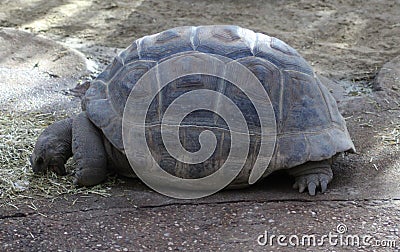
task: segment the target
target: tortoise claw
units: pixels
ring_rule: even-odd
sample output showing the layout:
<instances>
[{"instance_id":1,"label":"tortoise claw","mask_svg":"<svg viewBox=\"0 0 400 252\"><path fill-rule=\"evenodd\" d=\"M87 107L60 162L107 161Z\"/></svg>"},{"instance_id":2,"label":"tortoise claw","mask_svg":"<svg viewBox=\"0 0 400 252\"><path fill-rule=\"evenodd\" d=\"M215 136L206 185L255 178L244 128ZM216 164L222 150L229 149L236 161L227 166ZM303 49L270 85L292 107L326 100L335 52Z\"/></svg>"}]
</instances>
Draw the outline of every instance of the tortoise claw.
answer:
<instances>
[{"instance_id":1,"label":"tortoise claw","mask_svg":"<svg viewBox=\"0 0 400 252\"><path fill-rule=\"evenodd\" d=\"M309 195L314 196L316 193L316 184L314 182L310 182L308 185L308 189Z\"/></svg>"},{"instance_id":2,"label":"tortoise claw","mask_svg":"<svg viewBox=\"0 0 400 252\"><path fill-rule=\"evenodd\" d=\"M328 181L329 180L323 179L320 181L321 189L321 193L325 193L326 189L327 189Z\"/></svg>"}]
</instances>

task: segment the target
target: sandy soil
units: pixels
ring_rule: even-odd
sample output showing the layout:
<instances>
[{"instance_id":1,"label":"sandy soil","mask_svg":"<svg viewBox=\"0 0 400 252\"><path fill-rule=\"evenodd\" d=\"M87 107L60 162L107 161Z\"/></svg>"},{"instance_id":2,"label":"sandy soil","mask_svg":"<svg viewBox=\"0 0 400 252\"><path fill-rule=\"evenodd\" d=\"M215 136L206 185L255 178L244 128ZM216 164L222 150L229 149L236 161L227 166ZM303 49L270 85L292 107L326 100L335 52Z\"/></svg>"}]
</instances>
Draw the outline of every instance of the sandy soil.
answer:
<instances>
[{"instance_id":1,"label":"sandy soil","mask_svg":"<svg viewBox=\"0 0 400 252\"><path fill-rule=\"evenodd\" d=\"M153 0L119 1L85 1L79 0L61 1L45 1L41 0L27 1L3 1L0 13L0 26L17 27L54 38L58 40L73 43L89 43L112 47L126 47L135 39L151 33L155 33L174 26L216 24L235 24L274 36L278 37L292 46L314 65L317 71L329 76L351 80L370 80L385 62L400 54L400 14L400 2L395 0L384 1L378 0L366 1L249 1L241 0L233 1L191 0L187 1L181 0L177 1L171 0L161 1Z\"/></svg>"},{"instance_id":2,"label":"sandy soil","mask_svg":"<svg viewBox=\"0 0 400 252\"><path fill-rule=\"evenodd\" d=\"M400 54L400 1L335 1L244 1L181 0L105 1L61 0L47 1L41 0L27 1L1 1L0 26L12 27L43 35L85 52L88 57L95 56L104 63L108 62L116 48L125 48L136 38L176 26L214 24L235 24L280 38L298 50L313 66L317 72L333 80L341 111L346 118L349 130L358 151L358 155L340 157L334 171L343 175L332 183L332 188L353 184L355 173L359 184L370 182L370 197L358 198L357 204L342 198L318 204L324 195L308 206L306 197L283 202L257 198L249 203L241 204L247 198L241 194L241 200L212 205L182 205L166 202L161 206L144 204L138 207L136 202L121 204L124 208L113 207L113 202L100 197L92 199L66 197L66 201L49 202L38 198L41 210L51 217L49 221L36 211L25 209L0 213L7 227L1 231L9 235L3 242L11 245L4 249L57 248L55 244L62 244L63 249L71 250L76 247L95 249L151 248L163 250L214 246L218 248L222 243L215 240L228 240L226 250L251 249L254 244L253 238L274 220L278 231L289 233L293 230L305 230L309 232L327 233L330 229L324 225L324 220L340 220L355 228L366 223L366 230L377 233L377 226L394 225L393 235L399 239L398 212L398 203L384 200L396 200L388 191L397 192L400 167L399 144L382 141L382 136L390 136L397 129L400 133L400 84L395 73L387 73L385 69L399 68L399 58L393 63L385 64ZM186 225L172 221L186 218L194 225L190 228L190 235L182 235L181 242L187 241L191 244L176 245L171 237L181 237L179 225ZM114 219L121 223L116 229L133 228L123 232L123 241L112 230ZM51 233L62 229L71 240L61 241ZM306 213L316 212L318 218L305 218L307 222L299 221L304 217L292 213ZM112 194L116 197L127 198L125 189L117 188ZM104 50L96 51L97 46L110 47L107 55L100 57ZM217 219L209 219L203 214L215 212ZM237 226L248 228L250 234L242 233ZM84 241L70 237L84 235L88 236ZM156 226L147 226L158 217L160 221ZM232 221L239 213L244 219L238 222ZM169 211L175 212L177 216L168 219ZM140 233L153 236L154 243ZM63 222L63 212L67 214L68 223ZM261 216L267 220L254 221ZM204 242L202 246L194 244L198 241ZM141 201L146 202L147 191ZM176 227L172 233L166 229ZM123 225L121 220L132 225ZM201 231L199 238L194 235ZM95 235L90 230L98 230ZM130 239L138 239L138 244ZM278 214L283 208L285 213ZM34 230L37 224L40 230ZM371 201L377 199L377 204Z\"/></svg>"}]
</instances>

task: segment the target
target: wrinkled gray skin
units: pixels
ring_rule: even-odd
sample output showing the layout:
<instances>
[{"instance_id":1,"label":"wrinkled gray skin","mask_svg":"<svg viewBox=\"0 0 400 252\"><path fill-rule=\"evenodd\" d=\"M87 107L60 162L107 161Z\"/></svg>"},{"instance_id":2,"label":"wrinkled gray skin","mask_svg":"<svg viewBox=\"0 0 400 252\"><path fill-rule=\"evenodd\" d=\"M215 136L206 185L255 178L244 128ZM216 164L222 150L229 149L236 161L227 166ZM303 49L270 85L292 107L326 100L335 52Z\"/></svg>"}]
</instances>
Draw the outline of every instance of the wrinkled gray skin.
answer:
<instances>
[{"instance_id":1,"label":"wrinkled gray skin","mask_svg":"<svg viewBox=\"0 0 400 252\"><path fill-rule=\"evenodd\" d=\"M73 120L70 118L64 120L56 122L51 125L43 131L36 143L35 148L33 153L30 157L30 161L32 165L33 172L38 173L43 173L48 171L52 171L59 175L66 175L65 164L72 155L72 124Z\"/></svg>"},{"instance_id":2,"label":"wrinkled gray skin","mask_svg":"<svg viewBox=\"0 0 400 252\"><path fill-rule=\"evenodd\" d=\"M128 161L124 155L114 148L111 145L103 135L99 129L95 127L87 117L86 112L83 112L73 118L69 118L54 123L44 130L37 140L33 153L30 158L32 168L35 173L44 173L52 171L59 175L66 175L65 164L70 157L73 156L77 166L74 176L75 176L74 183L81 186L91 186L96 185L104 181L108 172L115 172L128 177L135 177L133 171L130 167Z\"/></svg>"},{"instance_id":3,"label":"wrinkled gray skin","mask_svg":"<svg viewBox=\"0 0 400 252\"><path fill-rule=\"evenodd\" d=\"M73 154L77 167L75 174L74 183L81 186L91 186L99 184L106 179L107 173L113 171L128 177L135 177L135 175L130 167L125 155L111 145L101 132L87 117L86 112L83 112L75 117L56 122L45 129L38 139L30 159L34 173L44 173L48 171L52 171L59 175L65 175L66 173L64 165ZM332 180L333 176L331 168L331 159L318 162L308 162L302 165L289 169L288 173L296 178L293 187L301 192L308 188L309 195L315 195L318 187L323 194L326 191L328 183Z\"/></svg>"}]
</instances>

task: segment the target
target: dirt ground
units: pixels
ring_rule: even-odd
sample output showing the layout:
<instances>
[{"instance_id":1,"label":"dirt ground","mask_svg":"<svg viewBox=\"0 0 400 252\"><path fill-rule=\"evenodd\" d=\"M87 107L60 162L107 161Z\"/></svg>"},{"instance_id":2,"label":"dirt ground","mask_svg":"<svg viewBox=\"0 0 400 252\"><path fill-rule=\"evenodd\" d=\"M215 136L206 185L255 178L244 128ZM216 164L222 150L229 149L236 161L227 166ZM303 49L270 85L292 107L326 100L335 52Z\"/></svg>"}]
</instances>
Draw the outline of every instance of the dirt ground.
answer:
<instances>
[{"instance_id":1,"label":"dirt ground","mask_svg":"<svg viewBox=\"0 0 400 252\"><path fill-rule=\"evenodd\" d=\"M145 0L137 1L84 1L80 0L60 1L3 1L0 16L0 26L17 27L69 43L78 43L124 48L137 38L176 26L218 24L234 24L277 37L294 47L310 62L314 65L317 71L329 76L354 80L372 79L383 64L399 54L400 26L399 7L398 1L332 1L218 1L168 1Z\"/></svg>"},{"instance_id":2,"label":"dirt ground","mask_svg":"<svg viewBox=\"0 0 400 252\"><path fill-rule=\"evenodd\" d=\"M111 198L98 195L67 195L51 200L44 198L24 199L0 210L0 250L11 251L51 250L74 251L102 250L125 251L150 250L154 251L177 250L218 250L235 251L288 250L283 246L259 247L256 238L266 230L276 234L327 234L335 230L338 224L345 223L350 234L373 234L373 237L397 241L396 248L380 248L388 252L400 249L400 187L400 90L400 1L247 1L241 0L223 1L201 0L175 1L171 0L107 1L62 0L0 1L0 26L16 28L45 36L84 53L86 57L99 63L98 71L108 62L116 51L129 45L134 39L172 27L185 25L234 24L277 37L292 46L311 63L317 73L330 79L329 87L337 99L358 153L353 155L339 157L334 166L335 177L325 195L318 195L314 198L291 191L290 181L278 174L265 183L246 190L221 192L216 195L197 201L179 201L160 196L137 182L127 181L110 189ZM328 251L379 251L377 247L323 246L317 249ZM293 248L313 251L315 247Z\"/></svg>"}]
</instances>

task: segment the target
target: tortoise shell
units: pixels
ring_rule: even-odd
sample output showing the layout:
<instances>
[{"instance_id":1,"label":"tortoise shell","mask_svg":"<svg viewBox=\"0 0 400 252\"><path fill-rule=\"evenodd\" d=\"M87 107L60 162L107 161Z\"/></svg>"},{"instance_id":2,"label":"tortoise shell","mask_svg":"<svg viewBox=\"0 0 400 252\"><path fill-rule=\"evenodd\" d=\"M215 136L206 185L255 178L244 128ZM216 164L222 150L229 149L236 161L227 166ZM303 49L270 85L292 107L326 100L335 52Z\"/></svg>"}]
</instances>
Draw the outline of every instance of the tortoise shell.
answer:
<instances>
[{"instance_id":1,"label":"tortoise shell","mask_svg":"<svg viewBox=\"0 0 400 252\"><path fill-rule=\"evenodd\" d=\"M276 142L273 156L264 177L275 170L290 168L311 161L320 161L331 157L340 152L355 150L349 135L344 119L339 113L336 102L325 86L323 86L308 63L291 47L279 39L236 26L217 25L219 26L178 27L139 39L119 54L107 68L95 79L86 93L82 104L92 122L103 132L105 137L115 148L124 154L124 146L122 136L122 120L125 106L129 95L135 85L143 75L156 65L179 54L189 54L199 52L211 55L226 57L241 64L250 70L258 79L266 91L272 104L276 122ZM196 178L206 176L216 171L226 159L230 146L229 130L224 119L209 111L201 110L189 114L180 124L180 142L189 151L194 152L200 148L198 137L201 132L207 129L213 131L218 142L217 148L209 159L199 164L185 164L171 157L163 144L160 129L161 119L168 106L179 96L190 91L200 89L210 89L224 94L238 106L246 119L251 137L250 150L244 168L234 183L239 184L247 183L247 179L259 150L260 132L260 121L251 102L241 90L227 80L203 74L194 74L176 79L161 90L152 102L147 112L146 121L146 138L153 156L165 171L183 178Z\"/></svg>"}]
</instances>

